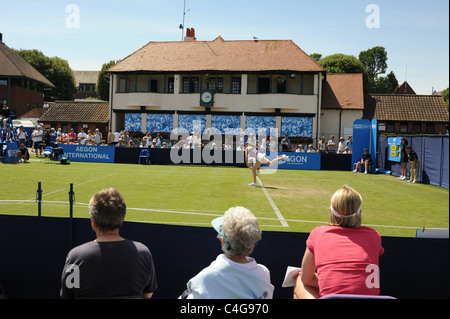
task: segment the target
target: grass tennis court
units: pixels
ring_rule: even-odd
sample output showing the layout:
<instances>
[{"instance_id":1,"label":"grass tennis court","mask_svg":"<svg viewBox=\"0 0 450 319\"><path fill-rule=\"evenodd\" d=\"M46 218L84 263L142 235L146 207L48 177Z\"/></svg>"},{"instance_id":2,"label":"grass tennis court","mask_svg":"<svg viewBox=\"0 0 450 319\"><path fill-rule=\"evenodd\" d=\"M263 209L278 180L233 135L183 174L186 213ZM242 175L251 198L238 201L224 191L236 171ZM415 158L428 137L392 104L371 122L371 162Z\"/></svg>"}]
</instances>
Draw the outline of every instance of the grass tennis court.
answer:
<instances>
[{"instance_id":1,"label":"grass tennis court","mask_svg":"<svg viewBox=\"0 0 450 319\"><path fill-rule=\"evenodd\" d=\"M0 165L0 214L37 215L36 193L38 181L42 182L43 195L42 216L69 217L69 184L73 182L75 195L74 217L88 217L88 200L95 192L108 187L115 187L122 193L127 204L127 220L168 224L208 226L213 218L220 215L230 207L239 205L247 207L258 217L263 230L309 232L315 227L328 221L330 199L335 190L345 184L354 187L363 196L362 216L363 224L376 228L383 236L415 236L415 228L449 228L449 190L435 186L419 184L413 185L392 176L354 174L350 172L279 170L274 174L261 174L260 179L264 187L247 187L251 180L251 170L244 168L209 166L170 165L166 166L91 163L73 162L69 165L47 164L35 160L28 164Z\"/></svg>"}]
</instances>

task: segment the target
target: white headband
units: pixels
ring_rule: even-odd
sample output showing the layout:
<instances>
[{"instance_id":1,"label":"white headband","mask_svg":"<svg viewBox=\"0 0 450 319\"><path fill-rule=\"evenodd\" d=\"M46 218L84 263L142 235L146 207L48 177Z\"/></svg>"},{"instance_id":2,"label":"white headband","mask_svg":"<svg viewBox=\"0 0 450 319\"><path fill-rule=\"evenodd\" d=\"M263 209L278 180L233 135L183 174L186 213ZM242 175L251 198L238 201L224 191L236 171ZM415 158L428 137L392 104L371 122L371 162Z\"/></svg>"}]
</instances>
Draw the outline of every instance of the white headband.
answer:
<instances>
[{"instance_id":1,"label":"white headband","mask_svg":"<svg viewBox=\"0 0 450 319\"><path fill-rule=\"evenodd\" d=\"M330 206L330 210L332 214L336 217L341 218L348 218L352 217L357 216L361 213L361 205L356 212L350 215L342 215L337 212L332 206L331 204Z\"/></svg>"}]
</instances>

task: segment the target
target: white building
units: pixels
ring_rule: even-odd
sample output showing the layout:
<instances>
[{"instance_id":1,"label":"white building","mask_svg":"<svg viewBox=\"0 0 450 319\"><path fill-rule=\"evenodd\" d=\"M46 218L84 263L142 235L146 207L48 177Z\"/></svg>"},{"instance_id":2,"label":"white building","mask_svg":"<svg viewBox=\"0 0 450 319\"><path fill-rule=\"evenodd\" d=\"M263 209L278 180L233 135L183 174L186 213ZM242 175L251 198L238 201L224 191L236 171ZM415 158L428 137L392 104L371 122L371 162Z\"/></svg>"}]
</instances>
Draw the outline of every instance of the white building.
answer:
<instances>
[{"instance_id":1,"label":"white building","mask_svg":"<svg viewBox=\"0 0 450 319\"><path fill-rule=\"evenodd\" d=\"M110 75L110 88L111 126L113 130L122 128L145 132L166 132L178 127L192 131L189 123L194 119L200 120L203 127L215 127L220 130L225 127L246 129L261 126L266 128L277 127L279 136L286 134L315 141L323 131L321 127L322 89L326 71L312 59L291 40L256 40L226 41L220 36L212 41L198 41L193 37L186 37L185 41L163 42L150 42L109 69Z\"/></svg>"}]
</instances>

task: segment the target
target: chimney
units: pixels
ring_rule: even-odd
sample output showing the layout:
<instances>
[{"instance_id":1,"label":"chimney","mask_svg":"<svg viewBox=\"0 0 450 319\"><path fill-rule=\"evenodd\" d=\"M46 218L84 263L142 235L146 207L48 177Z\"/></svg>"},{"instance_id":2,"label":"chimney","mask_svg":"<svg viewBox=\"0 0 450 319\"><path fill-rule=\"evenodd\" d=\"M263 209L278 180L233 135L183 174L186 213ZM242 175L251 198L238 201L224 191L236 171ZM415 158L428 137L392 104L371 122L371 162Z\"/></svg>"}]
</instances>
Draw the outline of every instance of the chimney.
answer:
<instances>
[{"instance_id":1,"label":"chimney","mask_svg":"<svg viewBox=\"0 0 450 319\"><path fill-rule=\"evenodd\" d=\"M3 43L2 34L1 32L0 35L0 43Z\"/></svg>"},{"instance_id":2,"label":"chimney","mask_svg":"<svg viewBox=\"0 0 450 319\"><path fill-rule=\"evenodd\" d=\"M184 41L196 41L195 34L195 29L193 28L187 28L186 33L186 37L185 35Z\"/></svg>"}]
</instances>

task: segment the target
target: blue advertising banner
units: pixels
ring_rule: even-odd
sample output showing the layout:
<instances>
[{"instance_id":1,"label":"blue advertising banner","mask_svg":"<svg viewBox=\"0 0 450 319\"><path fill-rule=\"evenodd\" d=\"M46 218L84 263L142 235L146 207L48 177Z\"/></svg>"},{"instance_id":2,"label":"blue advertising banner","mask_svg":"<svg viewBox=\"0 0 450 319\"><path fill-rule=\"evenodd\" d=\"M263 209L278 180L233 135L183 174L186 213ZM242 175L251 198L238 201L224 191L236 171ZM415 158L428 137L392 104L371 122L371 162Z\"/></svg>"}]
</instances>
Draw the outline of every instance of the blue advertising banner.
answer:
<instances>
[{"instance_id":1,"label":"blue advertising banner","mask_svg":"<svg viewBox=\"0 0 450 319\"><path fill-rule=\"evenodd\" d=\"M6 143L6 154L5 163L13 163L14 160L19 149L16 142L12 142L14 143Z\"/></svg>"},{"instance_id":2,"label":"blue advertising banner","mask_svg":"<svg viewBox=\"0 0 450 319\"><path fill-rule=\"evenodd\" d=\"M319 153L283 152L273 153L274 154L267 153L266 156L269 160L271 160L284 154L289 157L289 161L282 161L278 162L277 169L284 169L307 170L321 170L321 154ZM271 168L262 164L261 168Z\"/></svg>"},{"instance_id":3,"label":"blue advertising banner","mask_svg":"<svg viewBox=\"0 0 450 319\"><path fill-rule=\"evenodd\" d=\"M64 152L64 156L68 157L70 161L87 162L93 162L114 163L115 157L115 147L111 146L100 146L78 145L61 145Z\"/></svg>"},{"instance_id":4,"label":"blue advertising banner","mask_svg":"<svg viewBox=\"0 0 450 319\"><path fill-rule=\"evenodd\" d=\"M368 120L356 119L353 124L353 140L352 159L352 163L356 163L360 161L363 153L364 148L367 148L370 153L371 143L371 129L372 125L370 121ZM376 154L371 152L372 159L375 164L376 158Z\"/></svg>"},{"instance_id":5,"label":"blue advertising banner","mask_svg":"<svg viewBox=\"0 0 450 319\"><path fill-rule=\"evenodd\" d=\"M388 160L391 161L396 162L400 162L401 156L401 137L389 137L388 140Z\"/></svg>"}]
</instances>

